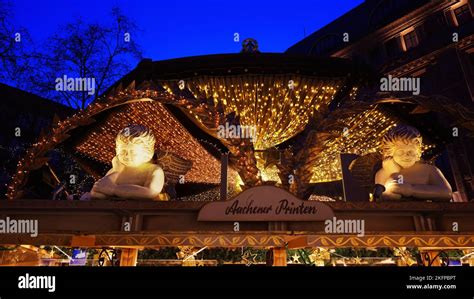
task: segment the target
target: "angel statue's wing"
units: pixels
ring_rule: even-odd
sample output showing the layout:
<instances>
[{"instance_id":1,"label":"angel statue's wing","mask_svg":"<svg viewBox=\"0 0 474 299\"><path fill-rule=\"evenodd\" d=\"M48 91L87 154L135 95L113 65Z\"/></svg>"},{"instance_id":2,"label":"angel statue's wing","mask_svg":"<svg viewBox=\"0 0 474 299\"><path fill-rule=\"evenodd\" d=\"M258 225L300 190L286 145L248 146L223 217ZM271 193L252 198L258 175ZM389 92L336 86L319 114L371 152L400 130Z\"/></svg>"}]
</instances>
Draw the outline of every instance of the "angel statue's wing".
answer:
<instances>
[{"instance_id":1,"label":"angel statue's wing","mask_svg":"<svg viewBox=\"0 0 474 299\"><path fill-rule=\"evenodd\" d=\"M374 152L361 156L357 158L349 164L349 169L352 175L359 184L363 188L369 193L373 191L374 185L374 180L375 172L379 169L376 169L382 161L382 156L379 152Z\"/></svg>"},{"instance_id":2,"label":"angel statue's wing","mask_svg":"<svg viewBox=\"0 0 474 299\"><path fill-rule=\"evenodd\" d=\"M175 184L179 182L178 181L181 175L185 175L192 167L192 161L187 160L180 157L175 154L168 152L157 150L156 153L156 163L161 166L165 174L165 179L167 183Z\"/></svg>"}]
</instances>

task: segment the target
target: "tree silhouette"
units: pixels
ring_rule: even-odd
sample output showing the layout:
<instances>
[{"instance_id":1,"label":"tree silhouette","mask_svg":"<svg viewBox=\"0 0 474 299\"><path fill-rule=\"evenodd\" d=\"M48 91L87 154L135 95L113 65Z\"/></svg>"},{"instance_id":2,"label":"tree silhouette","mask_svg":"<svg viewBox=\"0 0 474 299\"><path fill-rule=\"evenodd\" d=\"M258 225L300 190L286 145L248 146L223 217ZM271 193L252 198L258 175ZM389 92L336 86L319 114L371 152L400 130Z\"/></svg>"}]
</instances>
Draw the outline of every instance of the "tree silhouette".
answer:
<instances>
[{"instance_id":1,"label":"tree silhouette","mask_svg":"<svg viewBox=\"0 0 474 299\"><path fill-rule=\"evenodd\" d=\"M1 71L0 79L7 83L13 82L15 86L78 109L82 109L95 99L117 80L127 73L136 62L141 59L141 51L136 41L136 36L139 30L133 21L128 18L116 7L112 9L110 21L89 23L80 18L65 24L36 48L31 44L22 53L15 43L15 34L8 22L10 5L4 3L0 13L0 53L3 63L9 67ZM82 90L76 86L75 90L56 90L57 79L65 77L74 80L88 79L95 81L93 93L88 90Z\"/></svg>"},{"instance_id":2,"label":"tree silhouette","mask_svg":"<svg viewBox=\"0 0 474 299\"><path fill-rule=\"evenodd\" d=\"M11 20L13 16L12 11L12 3L5 1L0 1L0 81L9 84L13 84L20 88L25 87L25 75L30 68L29 65L30 61L26 58L29 57L28 52L32 48L27 46L31 44L31 39L26 29L12 24Z\"/></svg>"},{"instance_id":3,"label":"tree silhouette","mask_svg":"<svg viewBox=\"0 0 474 299\"><path fill-rule=\"evenodd\" d=\"M112 84L131 69L130 60L141 60L141 52L132 34L137 31L136 25L120 12L119 8L113 8L112 13L113 23L106 25L95 23L86 23L80 19L66 25L53 35L35 58L41 66L30 80L36 88L48 97L66 104L72 107L82 109L95 99ZM95 89L93 95L86 91L55 91L56 78L61 78L65 75L70 78L93 78L95 82Z\"/></svg>"}]
</instances>

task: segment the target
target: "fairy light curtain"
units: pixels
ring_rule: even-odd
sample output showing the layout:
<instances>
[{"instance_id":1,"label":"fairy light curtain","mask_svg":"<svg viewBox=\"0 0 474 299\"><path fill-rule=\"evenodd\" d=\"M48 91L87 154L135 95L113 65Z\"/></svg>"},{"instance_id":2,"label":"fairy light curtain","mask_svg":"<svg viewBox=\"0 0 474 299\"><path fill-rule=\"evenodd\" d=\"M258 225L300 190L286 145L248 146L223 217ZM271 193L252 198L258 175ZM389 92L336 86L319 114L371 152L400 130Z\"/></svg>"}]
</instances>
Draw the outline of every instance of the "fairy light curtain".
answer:
<instances>
[{"instance_id":1,"label":"fairy light curtain","mask_svg":"<svg viewBox=\"0 0 474 299\"><path fill-rule=\"evenodd\" d=\"M138 123L146 126L152 129L156 140L155 148L173 153L186 160L192 161L192 167L185 177L186 182L210 183L215 184L220 183L220 162L205 150L201 145L182 125L161 103L155 101L153 102L136 102L129 105L117 112L108 116L105 121L92 131L85 135L84 140L75 148L79 153L90 157L104 163L109 163L115 155L115 139L119 131L129 124Z\"/></svg>"},{"instance_id":2,"label":"fairy light curtain","mask_svg":"<svg viewBox=\"0 0 474 299\"><path fill-rule=\"evenodd\" d=\"M250 75L230 76L220 77L204 76L183 80L185 85L184 92L176 81L161 81L162 86L171 94L180 95L189 91L197 102L205 102L211 98L215 106L222 105L224 109L224 114L237 113L240 117L240 125L245 126L253 126L256 130L254 145L255 150L265 150L284 142L302 131L319 108L330 103L342 83L342 79L334 78L306 77L299 75L294 77L290 74L282 75ZM211 127L202 120L199 114L191 111L185 111L190 117L194 119L217 139L216 127Z\"/></svg>"}]
</instances>

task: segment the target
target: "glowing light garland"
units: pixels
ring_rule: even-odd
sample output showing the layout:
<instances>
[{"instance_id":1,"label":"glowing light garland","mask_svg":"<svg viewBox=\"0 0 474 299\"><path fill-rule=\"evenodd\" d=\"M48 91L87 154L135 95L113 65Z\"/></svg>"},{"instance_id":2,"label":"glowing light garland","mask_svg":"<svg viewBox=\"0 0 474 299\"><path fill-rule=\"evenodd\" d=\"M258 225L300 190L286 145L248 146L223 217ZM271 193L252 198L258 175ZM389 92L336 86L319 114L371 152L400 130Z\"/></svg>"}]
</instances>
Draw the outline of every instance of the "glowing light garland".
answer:
<instances>
[{"instance_id":1,"label":"glowing light garland","mask_svg":"<svg viewBox=\"0 0 474 299\"><path fill-rule=\"evenodd\" d=\"M340 137L331 139L325 144L326 148L314 162L313 175L311 179L311 183L329 182L343 179L340 158L340 153L356 154L362 156L379 150L380 142L387 131L391 128L396 125L396 121L374 107L373 109L363 112L343 121L347 124L347 129L343 132L336 132ZM434 145L423 144L423 152L434 147Z\"/></svg>"},{"instance_id":2,"label":"glowing light garland","mask_svg":"<svg viewBox=\"0 0 474 299\"><path fill-rule=\"evenodd\" d=\"M115 139L118 132L129 124L140 124L152 129L156 140L155 148L164 151L172 152L182 158L193 162L192 168L185 176L185 182L213 183L216 184L220 182L220 162L214 157L209 154L199 143L166 109L160 102L137 102L126 106L124 109L111 115L99 126L95 130L90 132L76 149L80 153L84 154L104 163L109 163L115 155Z\"/></svg>"},{"instance_id":3,"label":"glowing light garland","mask_svg":"<svg viewBox=\"0 0 474 299\"><path fill-rule=\"evenodd\" d=\"M211 98L215 106L223 105L224 114L237 113L240 117L240 124L244 126L250 126L256 129L254 144L255 150L264 150L280 144L302 131L315 112L322 106L330 103L341 83L341 79L332 79L309 77L288 74L268 76L260 75L232 76L221 77L201 76L186 81L186 90L198 101L204 102ZM179 87L177 82L162 82L163 87L172 95L182 95L183 91ZM204 122L196 111L186 111L190 117L196 120L209 131L214 132L214 137L218 138L214 128Z\"/></svg>"}]
</instances>

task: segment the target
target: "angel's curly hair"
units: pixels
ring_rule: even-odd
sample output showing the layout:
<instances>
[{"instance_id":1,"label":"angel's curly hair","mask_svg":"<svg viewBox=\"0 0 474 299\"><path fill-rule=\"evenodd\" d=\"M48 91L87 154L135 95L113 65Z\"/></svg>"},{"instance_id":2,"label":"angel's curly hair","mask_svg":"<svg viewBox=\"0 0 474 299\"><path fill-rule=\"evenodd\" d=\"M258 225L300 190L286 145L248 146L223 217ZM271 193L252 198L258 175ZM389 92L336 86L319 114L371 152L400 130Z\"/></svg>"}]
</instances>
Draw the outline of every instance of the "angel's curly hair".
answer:
<instances>
[{"instance_id":1,"label":"angel's curly hair","mask_svg":"<svg viewBox=\"0 0 474 299\"><path fill-rule=\"evenodd\" d=\"M395 142L402 142L406 144L415 144L418 149L418 158L420 158L422 153L422 137L420 133L416 128L406 125L397 125L389 130L384 136L381 143L381 148L384 161L386 159L393 158L395 148L396 146Z\"/></svg>"},{"instance_id":2,"label":"angel's curly hair","mask_svg":"<svg viewBox=\"0 0 474 299\"><path fill-rule=\"evenodd\" d=\"M129 144L131 143L138 144L140 143L146 146L149 150L154 151L154 146L156 141L152 131L148 128L142 125L133 124L126 127L119 132L116 138L116 144Z\"/></svg>"}]
</instances>

